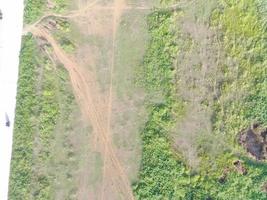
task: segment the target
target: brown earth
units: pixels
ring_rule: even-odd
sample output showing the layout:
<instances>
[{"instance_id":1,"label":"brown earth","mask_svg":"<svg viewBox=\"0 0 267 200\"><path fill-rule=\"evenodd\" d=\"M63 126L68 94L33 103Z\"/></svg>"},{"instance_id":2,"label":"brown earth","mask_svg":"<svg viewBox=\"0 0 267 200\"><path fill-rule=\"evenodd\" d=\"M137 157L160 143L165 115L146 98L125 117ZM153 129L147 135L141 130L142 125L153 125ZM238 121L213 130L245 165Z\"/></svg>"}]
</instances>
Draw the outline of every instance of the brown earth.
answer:
<instances>
[{"instance_id":1,"label":"brown earth","mask_svg":"<svg viewBox=\"0 0 267 200\"><path fill-rule=\"evenodd\" d=\"M267 140L266 142L267 129L265 128L263 128L257 124L253 124L249 129L241 131L241 132L239 135L239 142L246 150L251 156L258 160L262 160L267 158Z\"/></svg>"},{"instance_id":2,"label":"brown earth","mask_svg":"<svg viewBox=\"0 0 267 200\"><path fill-rule=\"evenodd\" d=\"M51 59L56 58L67 70L69 74L75 96L83 114L90 122L93 128L93 132L95 136L94 145L96 151L100 151L103 157L104 162L102 180L102 188L98 194L89 191L84 187L79 188L78 195L79 199L134 199L129 180L116 154L111 136L111 118L113 95L113 75L115 59L115 43L117 30L122 13L126 10L131 9L124 0L115 0L113 4L105 6L97 6L97 0L84 6L80 4L78 11L73 11L66 15L62 15L49 13L32 25L24 28L24 33L30 32L38 38L48 43L52 47L53 51L49 56ZM77 57L65 53L52 35L49 27L45 27L41 24L44 20L51 17L68 18L81 23L83 18L85 23L90 20L89 26L87 23L85 34L94 34L107 37L111 34L111 41L110 64L109 87L106 92L101 92L94 70L89 70L85 68L84 63L94 65L94 54L89 55L88 48L83 49L88 53L86 58L77 60ZM98 15L105 15L106 21L99 26L98 20L104 20ZM137 9L144 10L149 8L143 6L139 7L137 6L132 9ZM81 177L81 185L88 181ZM110 18L113 20L108 20Z\"/></svg>"},{"instance_id":3,"label":"brown earth","mask_svg":"<svg viewBox=\"0 0 267 200\"><path fill-rule=\"evenodd\" d=\"M120 193L122 193L125 199L133 199L132 193L128 179L123 170L114 152L110 138L108 136L108 129L106 125L107 121L104 117L100 115L103 111L101 108L101 96L96 90L97 86L95 85L94 76L84 71L73 61L62 51L57 43L47 31L41 28L37 28L32 31L35 36L46 38L49 43L52 47L54 51L55 55L68 71L69 73L75 95L78 102L81 107L81 109L88 118L93 126L94 132L98 134L99 138L101 141L102 145L105 149L105 154L106 164L110 169L113 178L116 183L113 184ZM88 86L88 78L92 84Z\"/></svg>"}]
</instances>

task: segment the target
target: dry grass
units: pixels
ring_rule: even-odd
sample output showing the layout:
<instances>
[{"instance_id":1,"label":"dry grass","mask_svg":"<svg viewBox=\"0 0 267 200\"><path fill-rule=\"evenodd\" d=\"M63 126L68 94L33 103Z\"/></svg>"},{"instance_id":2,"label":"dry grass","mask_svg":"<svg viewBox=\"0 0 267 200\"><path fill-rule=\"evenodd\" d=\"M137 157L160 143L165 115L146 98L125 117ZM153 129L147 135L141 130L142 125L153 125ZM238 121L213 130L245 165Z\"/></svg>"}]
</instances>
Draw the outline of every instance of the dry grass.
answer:
<instances>
[{"instance_id":1,"label":"dry grass","mask_svg":"<svg viewBox=\"0 0 267 200\"><path fill-rule=\"evenodd\" d=\"M90 198L97 199L133 199L130 182L136 181L141 157L141 143L138 132L145 118L143 107L144 94L141 90L135 87L134 80L135 68L141 63L148 39L147 35L146 16L149 12L149 5L144 2L137 2L133 5L122 1L98 1L94 2L78 1L76 11L67 12L63 15L53 16L45 18L38 23L28 28L40 41L40 46L54 64L61 63L68 71L74 94L81 110L80 114L64 113L69 117L70 123L65 124L61 118L56 128L52 144L54 153L51 165L44 166L43 170L51 171L55 170L61 173L54 173L55 195L58 199L71 198L86 199ZM69 51L70 47L60 41L70 41L76 49ZM90 124L93 130L88 130L82 121ZM60 106L63 101L63 93L58 95ZM65 112L64 105L61 109L61 113Z\"/></svg>"}]
</instances>

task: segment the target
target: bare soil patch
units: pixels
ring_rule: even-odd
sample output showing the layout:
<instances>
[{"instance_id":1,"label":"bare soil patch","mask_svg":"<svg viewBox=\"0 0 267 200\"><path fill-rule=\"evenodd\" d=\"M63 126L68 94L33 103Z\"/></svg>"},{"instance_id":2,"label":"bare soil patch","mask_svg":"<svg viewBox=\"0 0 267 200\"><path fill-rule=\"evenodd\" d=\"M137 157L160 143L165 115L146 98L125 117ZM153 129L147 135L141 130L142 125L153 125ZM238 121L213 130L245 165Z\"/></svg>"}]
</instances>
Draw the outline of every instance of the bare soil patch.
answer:
<instances>
[{"instance_id":1,"label":"bare soil patch","mask_svg":"<svg viewBox=\"0 0 267 200\"><path fill-rule=\"evenodd\" d=\"M107 128L99 123L105 121L103 116L99 115L103 112L99 109L101 101L101 95L98 95L97 91L95 90L96 86L96 81L91 81L91 84L89 86L86 80L92 80L94 76L90 76L89 72L83 72L82 69L77 66L77 64L67 57L63 51L60 48L57 43L48 32L40 28L34 30L34 34L41 37L46 38L49 43L53 48L55 54L59 61L64 64L64 67L68 70L74 91L75 95L82 110L86 117L88 117L92 125L95 134L99 134L99 138L102 144L102 147L106 148L106 156L108 156L108 160L107 165L112 169L112 175L116 181L116 185L114 185L121 193L125 195L126 199L132 199L131 189L127 179L114 152L113 148L107 133ZM90 78L86 78L87 75Z\"/></svg>"},{"instance_id":2,"label":"bare soil patch","mask_svg":"<svg viewBox=\"0 0 267 200\"><path fill-rule=\"evenodd\" d=\"M62 63L69 74L72 87L77 101L80 107L85 120L89 120L92 127L92 134L88 139L88 146L84 151L88 152L80 162L82 166L77 174L77 189L76 194L78 199L134 199L131 188L129 177L132 181L137 175L141 151L140 144L138 140L138 121L143 95L133 88L131 83L133 69L141 60L145 47L145 41L147 38L138 39L144 31L146 27L136 21L145 18L152 4L144 1L136 2L132 4L122 0L117 0L113 1L79 1L77 4L77 10L71 11L63 15L59 14L48 13L35 23L25 28L25 34L29 31L33 33L40 42L40 46L53 62L58 62ZM71 21L77 29L78 35L74 40L76 48L74 54L66 53L61 47L57 38L53 35L57 28L56 18ZM140 17L135 17L129 33L129 37L134 37L138 45L133 41L127 44L129 48L137 47L138 52L129 52L124 55L119 52L126 51L125 46L119 46L120 36L118 32L124 14L127 16L130 12L135 14ZM118 56L126 56L125 60L117 62ZM74 145L77 149L80 145L75 143L75 138L73 138ZM120 90L120 96L118 96L118 88L124 88ZM120 77L123 77L124 81L120 83ZM124 37L123 40L127 41L130 38ZM142 30L138 31L140 25L142 25Z\"/></svg>"},{"instance_id":3,"label":"bare soil patch","mask_svg":"<svg viewBox=\"0 0 267 200\"><path fill-rule=\"evenodd\" d=\"M250 155L256 159L259 160L265 160L267 157L267 143L266 138L267 132L267 128L260 127L258 124L254 124L253 126L246 130L243 130L239 135L239 144L240 144L245 148L249 155Z\"/></svg>"}]
</instances>

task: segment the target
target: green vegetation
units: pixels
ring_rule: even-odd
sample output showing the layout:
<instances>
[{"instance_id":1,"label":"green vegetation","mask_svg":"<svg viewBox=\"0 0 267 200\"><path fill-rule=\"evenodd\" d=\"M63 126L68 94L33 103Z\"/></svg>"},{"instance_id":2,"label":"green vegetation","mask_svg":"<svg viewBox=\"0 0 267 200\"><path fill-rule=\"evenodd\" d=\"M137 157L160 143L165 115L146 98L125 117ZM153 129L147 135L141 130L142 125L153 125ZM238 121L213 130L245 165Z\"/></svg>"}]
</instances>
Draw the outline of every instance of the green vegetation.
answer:
<instances>
[{"instance_id":1,"label":"green vegetation","mask_svg":"<svg viewBox=\"0 0 267 200\"><path fill-rule=\"evenodd\" d=\"M43 0L25 0L24 5L25 3L24 16L24 20L26 24L30 24L35 22L36 21L43 15L45 10L51 9L55 11L55 12L62 13L68 8L70 4L68 0L53 0L49 1ZM51 3L50 7L49 9L47 5L50 3Z\"/></svg>"},{"instance_id":2,"label":"green vegetation","mask_svg":"<svg viewBox=\"0 0 267 200\"><path fill-rule=\"evenodd\" d=\"M17 101L14 131L13 148L11 166L11 173L9 185L9 199L46 199L53 199L59 194L63 192L66 198L71 199L75 198L77 189L73 175L82 165L76 161L77 155L82 156L87 149L78 149L73 146L70 139L75 132L78 138L86 139L87 128L79 122L80 114L77 110L69 81L67 72L61 67L57 67L40 50L35 40L32 35L28 35L23 38L20 60ZM41 0L37 1L26 0L25 3L25 9L24 18L26 23L32 23L40 17L45 9L46 1ZM68 24L63 23L61 27L67 32ZM79 123L81 128L72 128ZM61 183L55 183L55 178L61 181ZM63 134L54 134L59 131ZM76 119L70 122L72 117ZM60 171L59 174L54 172ZM65 166L59 168L61 165Z\"/></svg>"},{"instance_id":3,"label":"green vegetation","mask_svg":"<svg viewBox=\"0 0 267 200\"><path fill-rule=\"evenodd\" d=\"M74 139L80 144L89 140L88 135L89 129L84 123L80 121L80 113L78 107L75 102L67 72L61 67L56 67L43 53L39 51L36 42L32 36L26 36L23 40L20 63L20 69L17 100L16 117L14 132L14 142L11 165L11 173L9 191L9 199L37 199L42 200L53 199L60 194L69 199L75 199L77 191L77 183L74 174L84 167L86 163L81 163L81 158L89 152L86 143L81 147L73 144Z\"/></svg>"},{"instance_id":4,"label":"green vegetation","mask_svg":"<svg viewBox=\"0 0 267 200\"><path fill-rule=\"evenodd\" d=\"M142 67L138 71L138 81L152 96L161 94L162 98L160 102L147 101L147 109L150 115L142 133L143 147L142 163L139 182L134 184L136 199L267 199L262 187L267 180L266 173L267 165L263 162L257 162L247 157L246 153L236 144L236 139L239 132L254 122L267 124L266 113L266 84L267 71L266 66L266 46L264 40L266 36L266 17L258 12L258 4L254 1L232 1L228 0L216 5L213 2L211 7L205 8L201 1L194 6L190 5L179 11L169 12L155 11L148 17L149 31L151 38ZM238 159L242 161L249 174L243 175L237 172L232 162ZM220 183L219 179L225 169L229 169L225 183ZM196 166L192 166L192 160L195 161L200 160ZM205 18L201 18L200 11L206 14ZM201 78L203 71L205 79ZM203 127L201 123L209 127ZM207 68L202 68L207 64Z\"/></svg>"},{"instance_id":5,"label":"green vegetation","mask_svg":"<svg viewBox=\"0 0 267 200\"><path fill-rule=\"evenodd\" d=\"M59 13L63 13L69 6L69 0L53 0L54 4L55 2L55 7L52 9Z\"/></svg>"},{"instance_id":6,"label":"green vegetation","mask_svg":"<svg viewBox=\"0 0 267 200\"><path fill-rule=\"evenodd\" d=\"M149 31L151 35L151 40L144 61L144 65L140 72L141 76L139 84L141 84L150 92L161 90L164 100L162 103L152 104L149 108L150 115L141 136L143 141L143 147L142 166L140 174L140 181L134 186L134 190L138 199L181 199L186 197L187 187L190 186L189 172L181 162L172 150L168 132L174 124L175 120L173 114L179 107L182 111L182 107L173 100L173 88L172 83L173 71L172 60L177 53L177 49L175 46L175 35L171 32L170 28L172 24L171 21L172 14L167 12L156 11L148 17Z\"/></svg>"},{"instance_id":7,"label":"green vegetation","mask_svg":"<svg viewBox=\"0 0 267 200\"><path fill-rule=\"evenodd\" d=\"M69 53L73 53L75 51L75 47L73 43L68 39L67 38L63 38L59 41L60 43L60 45L65 52Z\"/></svg>"},{"instance_id":8,"label":"green vegetation","mask_svg":"<svg viewBox=\"0 0 267 200\"><path fill-rule=\"evenodd\" d=\"M20 65L18 86L17 101L14 131L13 147L11 167L11 172L9 192L9 199L29 199L29 196L31 188L31 181L32 171L31 167L33 162L32 156L33 152L33 144L34 132L36 127L34 117L34 113L36 113L36 109L35 107L37 100L36 95L36 64L37 62L35 49L36 45L31 36L28 36L23 39L22 48L20 58Z\"/></svg>"},{"instance_id":9,"label":"green vegetation","mask_svg":"<svg viewBox=\"0 0 267 200\"><path fill-rule=\"evenodd\" d=\"M26 24L27 23L33 23L35 21L42 15L46 5L46 1L44 0L25 0L24 18Z\"/></svg>"},{"instance_id":10,"label":"green vegetation","mask_svg":"<svg viewBox=\"0 0 267 200\"><path fill-rule=\"evenodd\" d=\"M76 44L79 40L79 37L78 39L76 34L75 36L74 29L71 24L71 23L65 20L53 18L53 20L58 24L53 28L57 28L54 30L53 29L53 34L59 43L59 44L63 50L67 53L71 53L70 54L75 52L75 42Z\"/></svg>"},{"instance_id":11,"label":"green vegetation","mask_svg":"<svg viewBox=\"0 0 267 200\"><path fill-rule=\"evenodd\" d=\"M40 93L38 97L38 101L39 103L35 106L38 106L38 115L36 116L38 120L36 122L38 125L37 129L38 133L35 137L35 146L34 148L38 147L38 150L35 150L34 160L34 164L38 166L40 164L45 166L51 159L52 154L51 149L51 142L54 138L53 134L58 117L59 111L59 106L56 97L55 78L51 75L52 69L51 63L47 60L39 59L39 65L44 68L39 69L41 74L41 83L38 89L37 94ZM34 198L37 199L51 199L52 191L53 189L50 182L49 178L46 173L39 169L34 169L34 177L32 183L36 182L39 184L33 184Z\"/></svg>"},{"instance_id":12,"label":"green vegetation","mask_svg":"<svg viewBox=\"0 0 267 200\"><path fill-rule=\"evenodd\" d=\"M29 199L34 188L38 188L34 193L35 199L49 199L51 193L51 189L47 177L42 174L36 174L38 170L33 168L36 162L47 163L51 158L51 140L53 139L52 135L59 112L59 108L56 100L53 76L51 76L51 67L39 54L37 50L37 45L32 36L26 36L23 40L20 61L20 69L17 100L16 115L14 133L14 146L12 156L10 186L9 199ZM44 70L38 67L44 65ZM33 179L37 180L38 184L34 183ZM16 180L24 180L26 181L19 182ZM38 146L38 150L36 152L36 146Z\"/></svg>"},{"instance_id":13,"label":"green vegetation","mask_svg":"<svg viewBox=\"0 0 267 200\"><path fill-rule=\"evenodd\" d=\"M141 70L140 75L140 82L149 90L155 90L153 91L161 90L166 92L166 90L170 92L171 82L173 75L172 71L173 65L172 67L173 58L177 52L177 48L174 44L175 40L175 35L170 31L171 23L171 13L158 11L154 14L151 14L148 19L149 28L149 32L151 36L151 40L144 60L144 66Z\"/></svg>"},{"instance_id":14,"label":"green vegetation","mask_svg":"<svg viewBox=\"0 0 267 200\"><path fill-rule=\"evenodd\" d=\"M218 117L217 121L224 122L226 127L223 131L234 134L230 129L234 130L234 131L242 129L242 126L247 125L252 121L259 122L266 125L267 121L266 107L267 97L266 88L267 84L266 74L267 76L266 63L267 49L265 39L267 34L266 31L266 24L264 25L261 17L258 13L256 1L249 0L249 1L232 2L228 0L229 5L225 6L220 10L218 9L214 11L213 20L213 24L218 26L220 24L222 32L223 30L222 42L227 54L236 64L236 66L225 66L225 76L229 81L226 82L223 87L223 94L230 94L237 90L239 91L240 97L223 102L225 105L218 104ZM224 117L224 113L228 113L230 114ZM237 19L232 22L231 18ZM236 76L235 80L232 79Z\"/></svg>"},{"instance_id":15,"label":"green vegetation","mask_svg":"<svg viewBox=\"0 0 267 200\"><path fill-rule=\"evenodd\" d=\"M38 172L32 168L35 162L40 162L47 163L51 155L50 148L53 130L54 129L58 114L58 106L55 100L55 91L51 74L46 73L49 68L49 64L44 62L43 58L38 54L37 45L31 36L26 36L23 41L21 53L17 103L14 136L14 145L12 157L10 187L9 199L29 199L32 194L33 188L38 188L34 193L35 199L49 199L50 191L51 189L47 177L41 174L37 175ZM37 142L38 144L38 152L34 151ZM38 184L34 183L32 179L38 179ZM40 65L45 65L44 69L39 68ZM18 182L15 180L25 180L25 182ZM40 83L40 78L42 82L45 77L45 82ZM39 141L35 141L37 137ZM22 163L20 165L16 163Z\"/></svg>"}]
</instances>

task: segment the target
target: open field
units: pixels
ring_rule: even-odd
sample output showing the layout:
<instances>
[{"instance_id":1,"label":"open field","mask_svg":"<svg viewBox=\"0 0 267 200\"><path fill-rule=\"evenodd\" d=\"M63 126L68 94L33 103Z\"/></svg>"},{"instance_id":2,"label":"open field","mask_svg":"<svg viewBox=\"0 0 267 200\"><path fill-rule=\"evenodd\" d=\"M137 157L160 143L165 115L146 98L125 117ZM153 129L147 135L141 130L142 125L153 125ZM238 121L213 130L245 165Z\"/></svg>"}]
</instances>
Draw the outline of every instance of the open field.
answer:
<instances>
[{"instance_id":1,"label":"open field","mask_svg":"<svg viewBox=\"0 0 267 200\"><path fill-rule=\"evenodd\" d=\"M266 128L266 76L266 5L260 1L247 0L237 2L228 0L218 1L165 1L161 2L136 0L92 1L48 1L41 10L38 6L43 5L41 0L35 6L28 0L28 6L34 6L38 11L25 12L26 26L21 58L19 90L16 120L10 183L10 199L164 199L265 199L267 190L266 163L248 156L247 152L238 142L239 133L254 127ZM253 144L262 144L255 140Z\"/></svg>"},{"instance_id":2,"label":"open field","mask_svg":"<svg viewBox=\"0 0 267 200\"><path fill-rule=\"evenodd\" d=\"M122 1L115 2L79 2L66 22L65 17L50 16L43 18L37 22L24 28L33 34L29 40L40 50L36 52L37 62L33 64L37 72L36 78L38 99L35 103L37 107L41 106L36 102L43 102L44 106L35 111L39 114L36 118L41 120L37 126L32 132L32 143L30 147L33 159L27 161L30 184L21 186L27 188L24 194L37 199L50 199L54 197L61 199L66 197L84 199L92 198L97 199L133 199L133 194L131 188L131 182L136 181L141 157L141 143L139 135L139 126L143 121L140 115L144 115L142 91L135 86L133 76L135 66L140 65L144 52L147 39L146 18L150 8L143 3L139 7L137 2L128 5ZM56 77L63 66L69 74L69 79L64 79L64 84L60 84L62 77ZM70 90L64 89L68 83L72 85L73 92L82 112L76 112L77 108ZM10 198L17 197L22 191L18 191L18 195L11 191ZM136 37L128 40L127 35ZM75 184L67 184L73 180ZM119 79L124 79L122 85ZM58 170L62 173L52 173ZM98 11L105 10L105 14ZM132 19L137 22L131 24ZM130 48L134 49L133 55ZM63 165L66 169L60 169ZM76 127L86 127L81 129ZM67 120L64 116L68 116Z\"/></svg>"}]
</instances>

